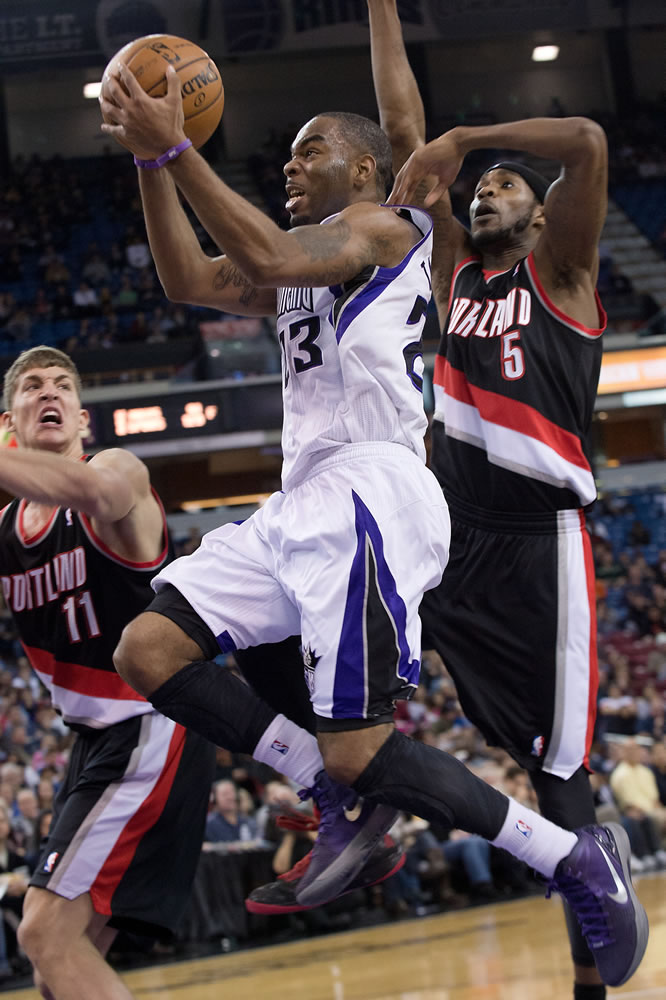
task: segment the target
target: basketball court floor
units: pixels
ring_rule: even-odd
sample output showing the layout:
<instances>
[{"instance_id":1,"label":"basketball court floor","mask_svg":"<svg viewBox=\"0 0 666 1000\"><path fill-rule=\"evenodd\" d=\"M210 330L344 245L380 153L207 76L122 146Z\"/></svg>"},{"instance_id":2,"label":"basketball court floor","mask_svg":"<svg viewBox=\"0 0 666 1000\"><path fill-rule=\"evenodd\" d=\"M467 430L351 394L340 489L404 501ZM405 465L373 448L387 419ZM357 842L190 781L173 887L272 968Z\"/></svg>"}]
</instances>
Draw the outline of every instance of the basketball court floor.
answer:
<instances>
[{"instance_id":1,"label":"basketball court floor","mask_svg":"<svg viewBox=\"0 0 666 1000\"><path fill-rule=\"evenodd\" d=\"M570 1000L572 994L570 965L559 899L531 898L263 948L132 971L123 976L137 1000L156 998L160 1000L518 1000ZM639 970L625 986L608 994L628 1000L663 1000L666 996L666 872L637 879L638 892L650 916L651 935L646 956ZM35 989L2 993L2 1000L39 1000Z\"/></svg>"}]
</instances>

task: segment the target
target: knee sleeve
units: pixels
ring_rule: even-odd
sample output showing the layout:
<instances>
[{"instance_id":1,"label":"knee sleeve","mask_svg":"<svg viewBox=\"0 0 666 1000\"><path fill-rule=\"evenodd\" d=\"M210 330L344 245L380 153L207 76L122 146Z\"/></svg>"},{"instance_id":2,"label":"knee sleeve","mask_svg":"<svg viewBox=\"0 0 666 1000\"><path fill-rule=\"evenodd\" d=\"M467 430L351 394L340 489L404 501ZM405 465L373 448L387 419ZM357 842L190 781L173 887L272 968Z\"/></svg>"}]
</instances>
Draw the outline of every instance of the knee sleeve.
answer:
<instances>
[{"instance_id":1,"label":"knee sleeve","mask_svg":"<svg viewBox=\"0 0 666 1000\"><path fill-rule=\"evenodd\" d=\"M162 714L199 734L216 745L232 752L252 754L264 732L276 716L275 712L255 695L253 691L229 670L212 661L194 661L179 671L153 692L149 702Z\"/></svg>"},{"instance_id":2,"label":"knee sleeve","mask_svg":"<svg viewBox=\"0 0 666 1000\"><path fill-rule=\"evenodd\" d=\"M506 816L509 801L500 792L474 775L457 760L449 754L413 740L394 730L354 784L354 788L367 799L392 805L450 829L459 828L491 840L497 836Z\"/></svg>"}]
</instances>

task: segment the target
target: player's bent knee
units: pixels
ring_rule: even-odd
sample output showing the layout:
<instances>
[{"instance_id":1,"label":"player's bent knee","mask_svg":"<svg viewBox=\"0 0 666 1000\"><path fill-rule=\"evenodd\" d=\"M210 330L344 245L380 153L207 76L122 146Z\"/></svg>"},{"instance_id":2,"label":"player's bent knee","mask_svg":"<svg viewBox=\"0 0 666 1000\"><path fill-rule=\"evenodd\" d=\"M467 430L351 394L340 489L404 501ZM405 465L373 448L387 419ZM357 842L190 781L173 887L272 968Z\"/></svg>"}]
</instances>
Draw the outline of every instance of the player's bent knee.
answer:
<instances>
[{"instance_id":1,"label":"player's bent knee","mask_svg":"<svg viewBox=\"0 0 666 1000\"><path fill-rule=\"evenodd\" d=\"M17 940L20 947L34 965L36 965L49 941L50 935L44 921L40 917L38 910L34 908L25 910L17 931Z\"/></svg>"},{"instance_id":2,"label":"player's bent knee","mask_svg":"<svg viewBox=\"0 0 666 1000\"><path fill-rule=\"evenodd\" d=\"M118 673L132 688L145 697L149 696L176 672L197 656L199 650L178 626L161 615L145 612L126 625L114 654L114 665Z\"/></svg>"},{"instance_id":3,"label":"player's bent knee","mask_svg":"<svg viewBox=\"0 0 666 1000\"><path fill-rule=\"evenodd\" d=\"M154 642L151 650L151 630L145 627L144 615L140 615L124 628L118 645L115 650L113 659L116 670L125 681L140 694L147 696L160 685L158 666L153 663Z\"/></svg>"}]
</instances>

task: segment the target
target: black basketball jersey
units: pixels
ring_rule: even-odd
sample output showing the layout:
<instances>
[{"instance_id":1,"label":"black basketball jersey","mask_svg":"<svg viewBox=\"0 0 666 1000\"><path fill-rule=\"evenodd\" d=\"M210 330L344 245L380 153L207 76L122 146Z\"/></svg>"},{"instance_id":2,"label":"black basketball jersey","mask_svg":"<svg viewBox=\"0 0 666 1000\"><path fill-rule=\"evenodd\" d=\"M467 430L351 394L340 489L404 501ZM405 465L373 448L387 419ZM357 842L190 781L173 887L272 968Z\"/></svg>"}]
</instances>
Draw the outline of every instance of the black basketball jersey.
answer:
<instances>
[{"instance_id":1,"label":"black basketball jersey","mask_svg":"<svg viewBox=\"0 0 666 1000\"><path fill-rule=\"evenodd\" d=\"M435 405L431 465L450 501L459 500L490 511L539 513L584 506L596 499L596 489L586 446L599 377L606 315L597 297L599 328L590 329L566 316L550 301L540 282L531 253L506 272L485 273L479 257L466 258L455 271L446 326L442 335L435 368Z\"/></svg>"},{"instance_id":2,"label":"black basketball jersey","mask_svg":"<svg viewBox=\"0 0 666 1000\"><path fill-rule=\"evenodd\" d=\"M113 553L95 533L87 516L69 508L56 507L48 523L34 537L27 537L22 523L26 500L14 500L3 510L0 522L0 572L6 605L12 613L21 642L36 673L51 693L52 703L67 723L98 729L153 710L151 705L124 682L114 669L112 658L124 626L146 608L154 596L149 581L171 556L168 532L165 519L163 550L154 562L134 564Z\"/></svg>"}]
</instances>

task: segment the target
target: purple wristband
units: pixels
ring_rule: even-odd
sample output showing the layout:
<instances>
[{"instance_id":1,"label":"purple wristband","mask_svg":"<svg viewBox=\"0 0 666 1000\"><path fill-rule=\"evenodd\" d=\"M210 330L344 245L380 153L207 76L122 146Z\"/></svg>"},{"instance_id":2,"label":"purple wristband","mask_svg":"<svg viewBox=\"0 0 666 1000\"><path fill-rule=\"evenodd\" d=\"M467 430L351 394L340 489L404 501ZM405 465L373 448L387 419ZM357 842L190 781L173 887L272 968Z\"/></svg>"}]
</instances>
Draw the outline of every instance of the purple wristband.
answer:
<instances>
[{"instance_id":1,"label":"purple wristband","mask_svg":"<svg viewBox=\"0 0 666 1000\"><path fill-rule=\"evenodd\" d=\"M153 169L162 167L176 158L184 151L192 145L192 141L187 137L185 140L169 149L159 157L153 160L142 160L134 156L134 163L137 167L145 169Z\"/></svg>"}]
</instances>

